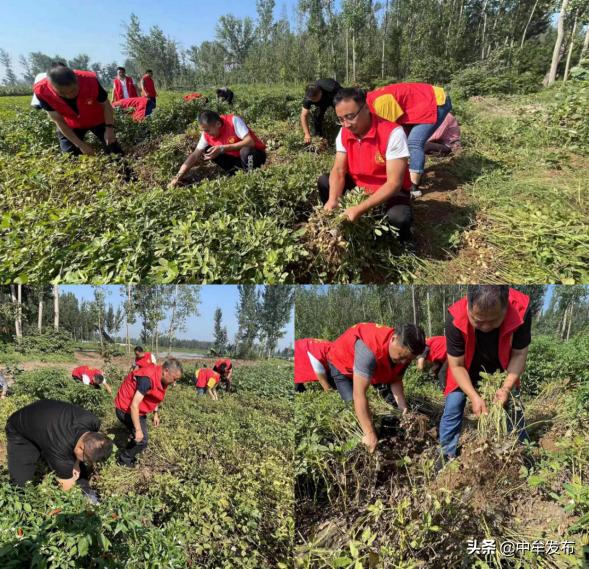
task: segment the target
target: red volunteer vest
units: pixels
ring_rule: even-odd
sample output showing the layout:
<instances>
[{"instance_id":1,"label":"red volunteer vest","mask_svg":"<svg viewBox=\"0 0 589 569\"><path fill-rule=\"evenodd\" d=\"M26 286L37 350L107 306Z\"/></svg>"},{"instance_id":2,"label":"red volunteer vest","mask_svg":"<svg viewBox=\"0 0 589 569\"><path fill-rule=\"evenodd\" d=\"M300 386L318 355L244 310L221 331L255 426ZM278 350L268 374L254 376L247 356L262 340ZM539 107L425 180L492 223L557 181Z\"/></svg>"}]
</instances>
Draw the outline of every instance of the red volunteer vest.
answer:
<instances>
[{"instance_id":1,"label":"red volunteer vest","mask_svg":"<svg viewBox=\"0 0 589 569\"><path fill-rule=\"evenodd\" d=\"M146 74L142 78L143 90L145 96L155 98L157 97L157 93L153 79L153 78Z\"/></svg>"},{"instance_id":2,"label":"red volunteer vest","mask_svg":"<svg viewBox=\"0 0 589 569\"><path fill-rule=\"evenodd\" d=\"M432 84L420 83L397 83L380 88L367 94L367 102L372 112L375 112L374 107L374 101L380 96L389 94L393 96L404 112L397 120L398 124L402 125L427 124L435 124L437 121L437 101Z\"/></svg>"},{"instance_id":3,"label":"red volunteer vest","mask_svg":"<svg viewBox=\"0 0 589 569\"><path fill-rule=\"evenodd\" d=\"M192 100L198 99L202 97L202 93L198 93L194 92L196 93L190 93L183 96L184 101L188 102Z\"/></svg>"},{"instance_id":4,"label":"red volunteer vest","mask_svg":"<svg viewBox=\"0 0 589 569\"><path fill-rule=\"evenodd\" d=\"M447 355L446 340L445 336L435 336L426 339L426 344L430 349L426 360L430 362L443 362L447 359Z\"/></svg>"},{"instance_id":5,"label":"red volunteer vest","mask_svg":"<svg viewBox=\"0 0 589 569\"><path fill-rule=\"evenodd\" d=\"M139 368L148 367L154 365L152 361L152 354L149 352L145 352L143 356L140 358L136 357L135 360L135 365L139 367Z\"/></svg>"},{"instance_id":6,"label":"red volunteer vest","mask_svg":"<svg viewBox=\"0 0 589 569\"><path fill-rule=\"evenodd\" d=\"M130 109L134 110L132 118L135 122L139 122L145 119L147 106L149 101L148 97L132 97L134 98L123 99L113 102L112 105L113 107L117 107L125 109Z\"/></svg>"},{"instance_id":7,"label":"red volunteer vest","mask_svg":"<svg viewBox=\"0 0 589 569\"><path fill-rule=\"evenodd\" d=\"M226 368L225 367L226 371L229 371L232 367L232 363L230 359L220 359L215 362L214 367L214 368L219 369L219 367L223 364L225 364Z\"/></svg>"},{"instance_id":8,"label":"red volunteer vest","mask_svg":"<svg viewBox=\"0 0 589 569\"><path fill-rule=\"evenodd\" d=\"M389 384L402 379L402 374L408 364L396 364L391 361L389 354L389 344L395 332L394 328L383 326L373 323L360 323L350 328L331 344L328 354L328 361L345 376L351 379L353 375L355 345L357 340L362 340L375 356L377 363L375 371L371 380L371 384Z\"/></svg>"},{"instance_id":9,"label":"red volunteer vest","mask_svg":"<svg viewBox=\"0 0 589 569\"><path fill-rule=\"evenodd\" d=\"M72 370L72 377L78 379L76 378L82 379L82 375L87 375L89 378L92 385L95 385L94 377L97 375L104 375L100 369L92 368L85 366L80 366Z\"/></svg>"},{"instance_id":10,"label":"red volunteer vest","mask_svg":"<svg viewBox=\"0 0 589 569\"><path fill-rule=\"evenodd\" d=\"M203 368L199 370L196 383L197 388L206 388L210 378L213 378L218 385L221 376L209 368Z\"/></svg>"},{"instance_id":11,"label":"red volunteer vest","mask_svg":"<svg viewBox=\"0 0 589 569\"><path fill-rule=\"evenodd\" d=\"M311 353L323 366L328 374L329 371L327 355L332 342L310 338L300 339L295 341L295 347L294 380L296 384L317 381L318 379L307 354Z\"/></svg>"},{"instance_id":12,"label":"red volunteer vest","mask_svg":"<svg viewBox=\"0 0 589 569\"><path fill-rule=\"evenodd\" d=\"M346 128L342 128L342 142L347 154L348 170L356 185L365 189L366 193L373 194L387 181L386 162L386 151L389 138L393 130L400 125L380 118L372 113L372 124L370 129L360 141ZM403 190L408 191L412 187L408 168L407 166L402 186Z\"/></svg>"},{"instance_id":13,"label":"red volunteer vest","mask_svg":"<svg viewBox=\"0 0 589 569\"><path fill-rule=\"evenodd\" d=\"M115 401L115 406L122 411L129 414L131 403L135 395L137 388L136 377L149 377L151 384L151 388L144 397L140 405L139 410L140 415L146 415L152 412L164 400L167 388L162 385L162 367L158 365L153 365L130 372L124 379L118 391Z\"/></svg>"},{"instance_id":14,"label":"red volunteer vest","mask_svg":"<svg viewBox=\"0 0 589 569\"><path fill-rule=\"evenodd\" d=\"M529 305L529 297L514 289L510 289L506 315L499 332L499 360L503 369L507 368L511 355L511 348L513 333L523 324L526 311ZM467 299L463 298L451 306L448 311L454 318L453 323L461 332L465 340L465 366L468 371L473 359L475 347L475 331L468 318L467 309ZM444 394L447 395L458 388L457 384L450 367L448 367L447 382ZM515 386L519 388L519 380Z\"/></svg>"},{"instance_id":15,"label":"red volunteer vest","mask_svg":"<svg viewBox=\"0 0 589 569\"><path fill-rule=\"evenodd\" d=\"M241 140L236 133L233 124L234 115L221 115L222 126L219 134L216 138L209 134L205 133L204 134L205 139L210 146L216 146L233 144ZM265 150L266 148L265 144L258 138L254 131L250 127L249 133L253 140L255 145L255 148L259 150ZM238 157L240 156L240 150L229 150L225 152L228 155Z\"/></svg>"},{"instance_id":16,"label":"red volunteer vest","mask_svg":"<svg viewBox=\"0 0 589 569\"><path fill-rule=\"evenodd\" d=\"M66 103L62 97L58 95L49 82L47 77L35 84L33 89L36 96L48 104L63 117L67 125L71 128L90 128L104 123L105 122L103 105L98 101L98 81L96 73L84 71L74 70L76 76L78 81L79 91L76 101L77 102L78 114Z\"/></svg>"},{"instance_id":17,"label":"red volunteer vest","mask_svg":"<svg viewBox=\"0 0 589 569\"><path fill-rule=\"evenodd\" d=\"M113 102L115 102L125 98L124 95L121 81L117 76L114 80L114 85ZM127 89L128 94L128 98L139 97L135 86L130 76L126 76L125 81Z\"/></svg>"}]
</instances>

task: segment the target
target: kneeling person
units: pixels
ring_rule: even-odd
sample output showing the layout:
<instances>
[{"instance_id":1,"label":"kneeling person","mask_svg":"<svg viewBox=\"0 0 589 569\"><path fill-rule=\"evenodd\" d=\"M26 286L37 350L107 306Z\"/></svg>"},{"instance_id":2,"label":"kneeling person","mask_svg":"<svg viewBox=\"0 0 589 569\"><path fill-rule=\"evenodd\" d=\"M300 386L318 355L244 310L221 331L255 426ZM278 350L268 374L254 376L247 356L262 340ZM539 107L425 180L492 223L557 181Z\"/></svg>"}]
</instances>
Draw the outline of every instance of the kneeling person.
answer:
<instances>
[{"instance_id":1,"label":"kneeling person","mask_svg":"<svg viewBox=\"0 0 589 569\"><path fill-rule=\"evenodd\" d=\"M76 405L60 401L47 399L35 402L13 413L9 418L6 424L8 464L11 481L20 486L33 479L38 460L41 456L55 473L62 488L67 491L77 483L86 495L90 493L87 467L107 459L112 452L113 442L104 434L99 432L100 426L100 419L90 412Z\"/></svg>"},{"instance_id":2,"label":"kneeling person","mask_svg":"<svg viewBox=\"0 0 589 569\"><path fill-rule=\"evenodd\" d=\"M161 365L147 366L131 372L124 379L115 398L116 416L130 430L130 440L125 450L120 453L118 460L120 465L131 466L135 464L137 455L146 449L148 441L147 414L153 413L153 419L154 427L158 427L160 423L158 409L165 397L168 387L181 378L182 374L182 366L176 358L169 358Z\"/></svg>"},{"instance_id":3,"label":"kneeling person","mask_svg":"<svg viewBox=\"0 0 589 569\"><path fill-rule=\"evenodd\" d=\"M95 368L91 368L87 366L80 366L72 370L72 378L77 381L81 382L85 385L89 385L97 389L104 388L109 394L113 394L111 388L103 374L102 370Z\"/></svg>"},{"instance_id":4,"label":"kneeling person","mask_svg":"<svg viewBox=\"0 0 589 569\"><path fill-rule=\"evenodd\" d=\"M246 124L241 117L234 115L220 115L212 111L205 111L199 115L199 123L202 133L196 149L185 161L180 168L177 174L168 187L175 187L186 173L202 159L206 161L213 161L228 173L233 174L240 169L248 171L262 166L266 161L266 146Z\"/></svg>"}]
</instances>

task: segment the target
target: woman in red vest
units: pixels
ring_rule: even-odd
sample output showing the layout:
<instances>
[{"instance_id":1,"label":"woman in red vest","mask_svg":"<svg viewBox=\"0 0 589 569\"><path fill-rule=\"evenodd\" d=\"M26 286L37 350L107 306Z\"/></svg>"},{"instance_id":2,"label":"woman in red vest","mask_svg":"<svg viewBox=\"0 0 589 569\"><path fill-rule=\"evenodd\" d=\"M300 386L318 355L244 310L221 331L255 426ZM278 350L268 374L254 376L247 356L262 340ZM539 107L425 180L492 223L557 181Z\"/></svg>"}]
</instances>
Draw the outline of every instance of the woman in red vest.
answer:
<instances>
[{"instance_id":1,"label":"woman in red vest","mask_svg":"<svg viewBox=\"0 0 589 569\"><path fill-rule=\"evenodd\" d=\"M413 197L420 197L419 185L425 164L425 144L430 137L442 123L446 116L452 109L451 99L445 92L443 88L424 83L396 83L378 89L367 94L367 101L371 111L383 119L403 125L408 135L408 143L410 154L409 168L411 176Z\"/></svg>"},{"instance_id":2,"label":"woman in red vest","mask_svg":"<svg viewBox=\"0 0 589 569\"><path fill-rule=\"evenodd\" d=\"M157 93L153 79L153 72L151 69L147 69L140 82L141 90L141 95L148 98L153 104L153 108L157 107L156 106Z\"/></svg>"},{"instance_id":3,"label":"woman in red vest","mask_svg":"<svg viewBox=\"0 0 589 569\"><path fill-rule=\"evenodd\" d=\"M433 336L426 339L426 350L417 359L417 367L422 373L425 369L430 368L433 375L437 377L441 389L444 390L445 388L447 368L447 357L446 340L445 336Z\"/></svg>"},{"instance_id":4,"label":"woman in red vest","mask_svg":"<svg viewBox=\"0 0 589 569\"><path fill-rule=\"evenodd\" d=\"M263 165L266 160L265 144L258 138L255 132L248 127L241 117L234 115L219 115L212 111L204 111L199 116L199 123L202 134L196 149L185 161L180 168L177 175L169 184L170 188L176 187L186 173L202 159L214 162L231 175L240 170L250 171Z\"/></svg>"},{"instance_id":5,"label":"woman in red vest","mask_svg":"<svg viewBox=\"0 0 589 569\"><path fill-rule=\"evenodd\" d=\"M372 453L376 447L378 439L373 423L367 396L368 386L373 385L390 384L390 389L399 408L404 414L409 411L404 394L402 378L408 365L425 350L425 334L421 328L410 324L402 325L398 332L393 328L371 323L360 323L350 328L332 343L327 356L330 372L340 396L346 401L353 401L355 412L364 435L362 441Z\"/></svg>"},{"instance_id":6,"label":"woman in red vest","mask_svg":"<svg viewBox=\"0 0 589 569\"><path fill-rule=\"evenodd\" d=\"M312 338L295 339L295 346L294 379L296 392L305 392L305 383L312 382L319 382L324 391L330 391L335 384L332 385L327 358L328 352L331 346L331 342Z\"/></svg>"},{"instance_id":7,"label":"woman in red vest","mask_svg":"<svg viewBox=\"0 0 589 569\"><path fill-rule=\"evenodd\" d=\"M410 229L413 219L409 190L411 186L407 164L409 153L405 132L401 126L378 117L371 112L367 104L364 92L359 89L347 88L339 91L335 96L334 101L337 117L342 127L336 141L336 157L330 174L319 177L317 184L320 196L326 210L332 210L336 208L345 192L357 186L365 190L367 198L358 205L347 209L345 213L349 221L353 222L369 211L378 206L384 206L390 223L398 229L401 241L408 241L411 236Z\"/></svg>"},{"instance_id":8,"label":"woman in red vest","mask_svg":"<svg viewBox=\"0 0 589 569\"><path fill-rule=\"evenodd\" d=\"M221 375L213 370L208 368L204 365L202 368L195 372L196 380L195 384L198 395L204 395L207 391L213 400L218 400L218 395L216 389L221 379Z\"/></svg>"},{"instance_id":9,"label":"woman in red vest","mask_svg":"<svg viewBox=\"0 0 589 569\"><path fill-rule=\"evenodd\" d=\"M450 315L446 325L448 365L444 412L440 424L440 440L444 457L448 459L456 456L466 399L470 400L473 412L477 416L488 413L487 404L477 392L481 372L493 373L497 371L507 371L507 377L503 385L496 393L493 403L507 405L509 426L513 430L518 430L519 440L525 440L527 436L523 414L519 400L519 379L525 368L529 345L531 341L531 315L528 296L505 285L469 285L466 296L447 309Z\"/></svg>"},{"instance_id":10,"label":"woman in red vest","mask_svg":"<svg viewBox=\"0 0 589 569\"><path fill-rule=\"evenodd\" d=\"M97 389L103 387L109 394L113 394L111 388L106 379L102 370L95 368L91 368L87 366L80 366L72 369L72 378L77 381L81 382L85 385L89 385Z\"/></svg>"},{"instance_id":11,"label":"woman in red vest","mask_svg":"<svg viewBox=\"0 0 589 569\"><path fill-rule=\"evenodd\" d=\"M137 97L138 95L136 87L132 77L126 75L126 71L124 67L117 67L117 77L115 77L113 84L113 88L112 103L123 99Z\"/></svg>"},{"instance_id":12,"label":"woman in red vest","mask_svg":"<svg viewBox=\"0 0 589 569\"><path fill-rule=\"evenodd\" d=\"M232 390L232 386L233 366L232 361L228 358L221 358L216 361L213 367L213 371L219 374L221 379L221 383L228 392Z\"/></svg>"},{"instance_id":13,"label":"woman in red vest","mask_svg":"<svg viewBox=\"0 0 589 569\"><path fill-rule=\"evenodd\" d=\"M130 372L124 379L115 398L116 416L130 430L130 438L126 449L119 454L118 463L123 466L133 467L135 463L137 455L147 448L148 438L147 415L153 412L153 419L154 427L158 427L160 422L158 411L160 405L165 397L167 388L181 378L183 372L179 359L169 358L161 365L155 365L141 368Z\"/></svg>"},{"instance_id":14,"label":"woman in red vest","mask_svg":"<svg viewBox=\"0 0 589 569\"><path fill-rule=\"evenodd\" d=\"M86 71L72 70L65 66L57 65L48 72L46 77L35 84L33 89L41 108L47 111L50 118L55 122L61 151L76 154L94 155L94 147L84 141L85 136L89 130L99 139L107 153L122 154L122 150L116 141L113 110L105 90L101 86L95 73Z\"/></svg>"}]
</instances>

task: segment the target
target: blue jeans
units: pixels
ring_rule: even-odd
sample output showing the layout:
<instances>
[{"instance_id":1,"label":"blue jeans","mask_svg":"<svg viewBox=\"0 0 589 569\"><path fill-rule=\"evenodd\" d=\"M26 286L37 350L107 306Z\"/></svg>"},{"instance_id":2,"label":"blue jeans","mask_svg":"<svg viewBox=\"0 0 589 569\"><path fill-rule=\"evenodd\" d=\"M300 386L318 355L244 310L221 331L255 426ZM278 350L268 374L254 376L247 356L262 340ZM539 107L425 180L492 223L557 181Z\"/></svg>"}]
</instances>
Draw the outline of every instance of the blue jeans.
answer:
<instances>
[{"instance_id":1,"label":"blue jeans","mask_svg":"<svg viewBox=\"0 0 589 569\"><path fill-rule=\"evenodd\" d=\"M408 143L410 155L409 166L410 172L422 174L424 172L425 160L425 145L427 141L435 131L441 124L447 115L452 109L452 103L450 98L447 94L445 104L437 107L437 122L434 124L422 124L408 125Z\"/></svg>"},{"instance_id":2,"label":"blue jeans","mask_svg":"<svg viewBox=\"0 0 589 569\"><path fill-rule=\"evenodd\" d=\"M331 377L339 394L344 401L348 402L353 400L353 380L345 376L336 368L329 362L328 363Z\"/></svg>"},{"instance_id":3,"label":"blue jeans","mask_svg":"<svg viewBox=\"0 0 589 569\"><path fill-rule=\"evenodd\" d=\"M444 410L439 426L441 447L444 455L450 458L455 457L463 421L463 417L466 400L466 396L462 390L457 389L446 396ZM518 438L521 443L529 439L526 429L523 408L520 401L520 395L518 390L513 390L506 408L508 429L511 431L518 430Z\"/></svg>"}]
</instances>

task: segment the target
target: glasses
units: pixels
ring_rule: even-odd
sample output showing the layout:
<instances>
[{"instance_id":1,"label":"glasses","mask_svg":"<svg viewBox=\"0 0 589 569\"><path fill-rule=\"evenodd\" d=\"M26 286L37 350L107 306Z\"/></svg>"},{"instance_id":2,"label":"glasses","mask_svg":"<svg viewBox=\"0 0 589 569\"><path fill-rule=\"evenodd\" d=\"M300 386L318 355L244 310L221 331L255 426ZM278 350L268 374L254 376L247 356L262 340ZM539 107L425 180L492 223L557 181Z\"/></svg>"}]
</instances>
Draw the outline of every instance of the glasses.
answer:
<instances>
[{"instance_id":1,"label":"glasses","mask_svg":"<svg viewBox=\"0 0 589 569\"><path fill-rule=\"evenodd\" d=\"M364 108L366 106L364 103L356 113L346 115L342 117L337 116L337 120L340 125L344 125L346 122L350 123L354 122L357 117Z\"/></svg>"}]
</instances>

